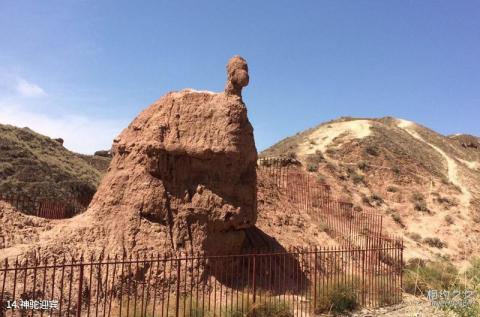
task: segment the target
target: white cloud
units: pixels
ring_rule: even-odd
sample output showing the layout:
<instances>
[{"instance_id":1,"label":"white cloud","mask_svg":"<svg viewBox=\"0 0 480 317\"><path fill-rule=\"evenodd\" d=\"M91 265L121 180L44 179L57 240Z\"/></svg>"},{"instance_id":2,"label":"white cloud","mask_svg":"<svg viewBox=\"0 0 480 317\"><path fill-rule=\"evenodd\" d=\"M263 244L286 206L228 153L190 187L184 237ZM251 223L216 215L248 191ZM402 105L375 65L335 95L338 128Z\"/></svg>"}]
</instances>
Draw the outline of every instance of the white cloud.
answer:
<instances>
[{"instance_id":1,"label":"white cloud","mask_svg":"<svg viewBox=\"0 0 480 317\"><path fill-rule=\"evenodd\" d=\"M108 149L111 147L112 141L121 131L127 124L119 120L93 118L82 115L70 115L56 116L48 114L38 113L29 110L18 104L3 102L0 101L0 124L9 124L20 127L28 127L33 130L44 135L54 138L63 138L65 147L75 152L87 154L92 154L97 150Z\"/></svg>"},{"instance_id":2,"label":"white cloud","mask_svg":"<svg viewBox=\"0 0 480 317\"><path fill-rule=\"evenodd\" d=\"M16 92L20 94L21 96L26 97L42 97L47 95L45 91L40 87L37 85L33 83L31 83L26 80L22 78L18 77L17 80L15 87Z\"/></svg>"}]
</instances>

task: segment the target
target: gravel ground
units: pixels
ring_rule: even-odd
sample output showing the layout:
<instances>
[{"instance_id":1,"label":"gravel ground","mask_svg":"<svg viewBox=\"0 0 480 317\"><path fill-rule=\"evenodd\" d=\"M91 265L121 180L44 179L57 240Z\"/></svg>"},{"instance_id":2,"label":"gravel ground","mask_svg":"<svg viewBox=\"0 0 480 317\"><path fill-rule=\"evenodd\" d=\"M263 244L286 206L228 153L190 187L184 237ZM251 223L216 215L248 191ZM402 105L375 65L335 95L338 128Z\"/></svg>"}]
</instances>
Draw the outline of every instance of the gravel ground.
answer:
<instances>
[{"instance_id":1,"label":"gravel ground","mask_svg":"<svg viewBox=\"0 0 480 317\"><path fill-rule=\"evenodd\" d=\"M433 308L427 299L423 298L419 298L408 294L404 294L404 302L400 304L383 308L375 309L363 309L350 315L352 317L384 317L388 316L403 317L453 317L456 315L449 313Z\"/></svg>"}]
</instances>

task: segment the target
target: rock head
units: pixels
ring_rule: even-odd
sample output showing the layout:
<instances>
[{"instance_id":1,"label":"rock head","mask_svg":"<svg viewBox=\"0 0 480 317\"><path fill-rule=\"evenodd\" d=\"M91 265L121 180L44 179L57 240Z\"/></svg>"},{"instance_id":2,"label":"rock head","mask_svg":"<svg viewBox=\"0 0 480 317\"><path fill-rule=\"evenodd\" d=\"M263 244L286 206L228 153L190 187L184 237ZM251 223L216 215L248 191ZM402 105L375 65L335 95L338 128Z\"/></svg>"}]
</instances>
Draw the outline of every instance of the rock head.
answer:
<instances>
[{"instance_id":1,"label":"rock head","mask_svg":"<svg viewBox=\"0 0 480 317\"><path fill-rule=\"evenodd\" d=\"M169 93L140 113L114 141L112 148L113 159L87 212L97 218L105 218L110 231L112 226L119 230L118 239L122 241L123 247L129 249L139 245L154 245L164 239L173 249L205 250L212 253L229 251L236 252L243 242L244 236L243 229L254 226L256 219L256 164L257 156L252 127L247 116L247 109L240 96L241 89L248 83L247 65L243 58L236 56L230 60L227 66L228 74L226 93L216 93L187 90Z\"/></svg>"},{"instance_id":2,"label":"rock head","mask_svg":"<svg viewBox=\"0 0 480 317\"><path fill-rule=\"evenodd\" d=\"M249 81L248 66L245 59L238 55L233 57L228 61L227 68L227 76L228 74L227 82L225 90L225 93L229 95L234 95L241 96L242 88L248 85Z\"/></svg>"}]
</instances>

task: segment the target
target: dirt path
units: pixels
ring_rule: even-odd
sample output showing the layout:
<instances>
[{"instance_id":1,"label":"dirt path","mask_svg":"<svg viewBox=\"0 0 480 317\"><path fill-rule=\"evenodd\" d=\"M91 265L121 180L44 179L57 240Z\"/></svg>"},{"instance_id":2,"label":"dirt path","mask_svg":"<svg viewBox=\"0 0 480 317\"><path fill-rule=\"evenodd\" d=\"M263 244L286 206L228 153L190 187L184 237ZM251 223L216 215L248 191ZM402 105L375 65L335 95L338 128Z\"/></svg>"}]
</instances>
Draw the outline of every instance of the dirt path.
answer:
<instances>
[{"instance_id":1,"label":"dirt path","mask_svg":"<svg viewBox=\"0 0 480 317\"><path fill-rule=\"evenodd\" d=\"M316 150L320 150L324 154L329 144L330 144L340 135L344 135L343 141L354 139L361 139L370 135L371 133L370 127L371 125L369 120L353 120L355 121L337 122L323 126L312 132L309 136L307 141L300 145L299 151L299 155L314 154Z\"/></svg>"},{"instance_id":2,"label":"dirt path","mask_svg":"<svg viewBox=\"0 0 480 317\"><path fill-rule=\"evenodd\" d=\"M463 206L468 207L472 196L470 191L468 187L464 185L462 181L459 176L458 169L458 165L456 161L445 153L442 149L428 142L424 139L413 129L412 130L413 123L409 121L405 120L399 120L398 126L404 130L416 139L428 145L438 152L445 159L447 163L447 167L448 177L450 181L461 189L462 193L461 202Z\"/></svg>"}]
</instances>

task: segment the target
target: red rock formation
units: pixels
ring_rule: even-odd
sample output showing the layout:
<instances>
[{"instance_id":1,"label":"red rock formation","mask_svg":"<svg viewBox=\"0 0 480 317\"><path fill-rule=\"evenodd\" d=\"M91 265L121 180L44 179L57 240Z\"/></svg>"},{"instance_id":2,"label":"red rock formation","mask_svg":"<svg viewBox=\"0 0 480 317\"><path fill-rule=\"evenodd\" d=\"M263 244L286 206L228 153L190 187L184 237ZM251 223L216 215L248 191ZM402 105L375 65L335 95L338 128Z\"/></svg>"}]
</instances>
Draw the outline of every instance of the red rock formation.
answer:
<instances>
[{"instance_id":1,"label":"red rock formation","mask_svg":"<svg viewBox=\"0 0 480 317\"><path fill-rule=\"evenodd\" d=\"M185 90L180 92L168 94L145 110L113 141L113 161L97 192L90 209L103 213L121 206L122 212L130 212L153 222L168 226L171 230L173 247L182 246L190 239L202 244L207 236L212 235L216 240L218 234L253 226L256 220L256 178L255 167L257 155L254 143L252 127L248 120L245 106L240 97L235 95L217 94ZM198 238L193 236L198 230Z\"/></svg>"}]
</instances>

